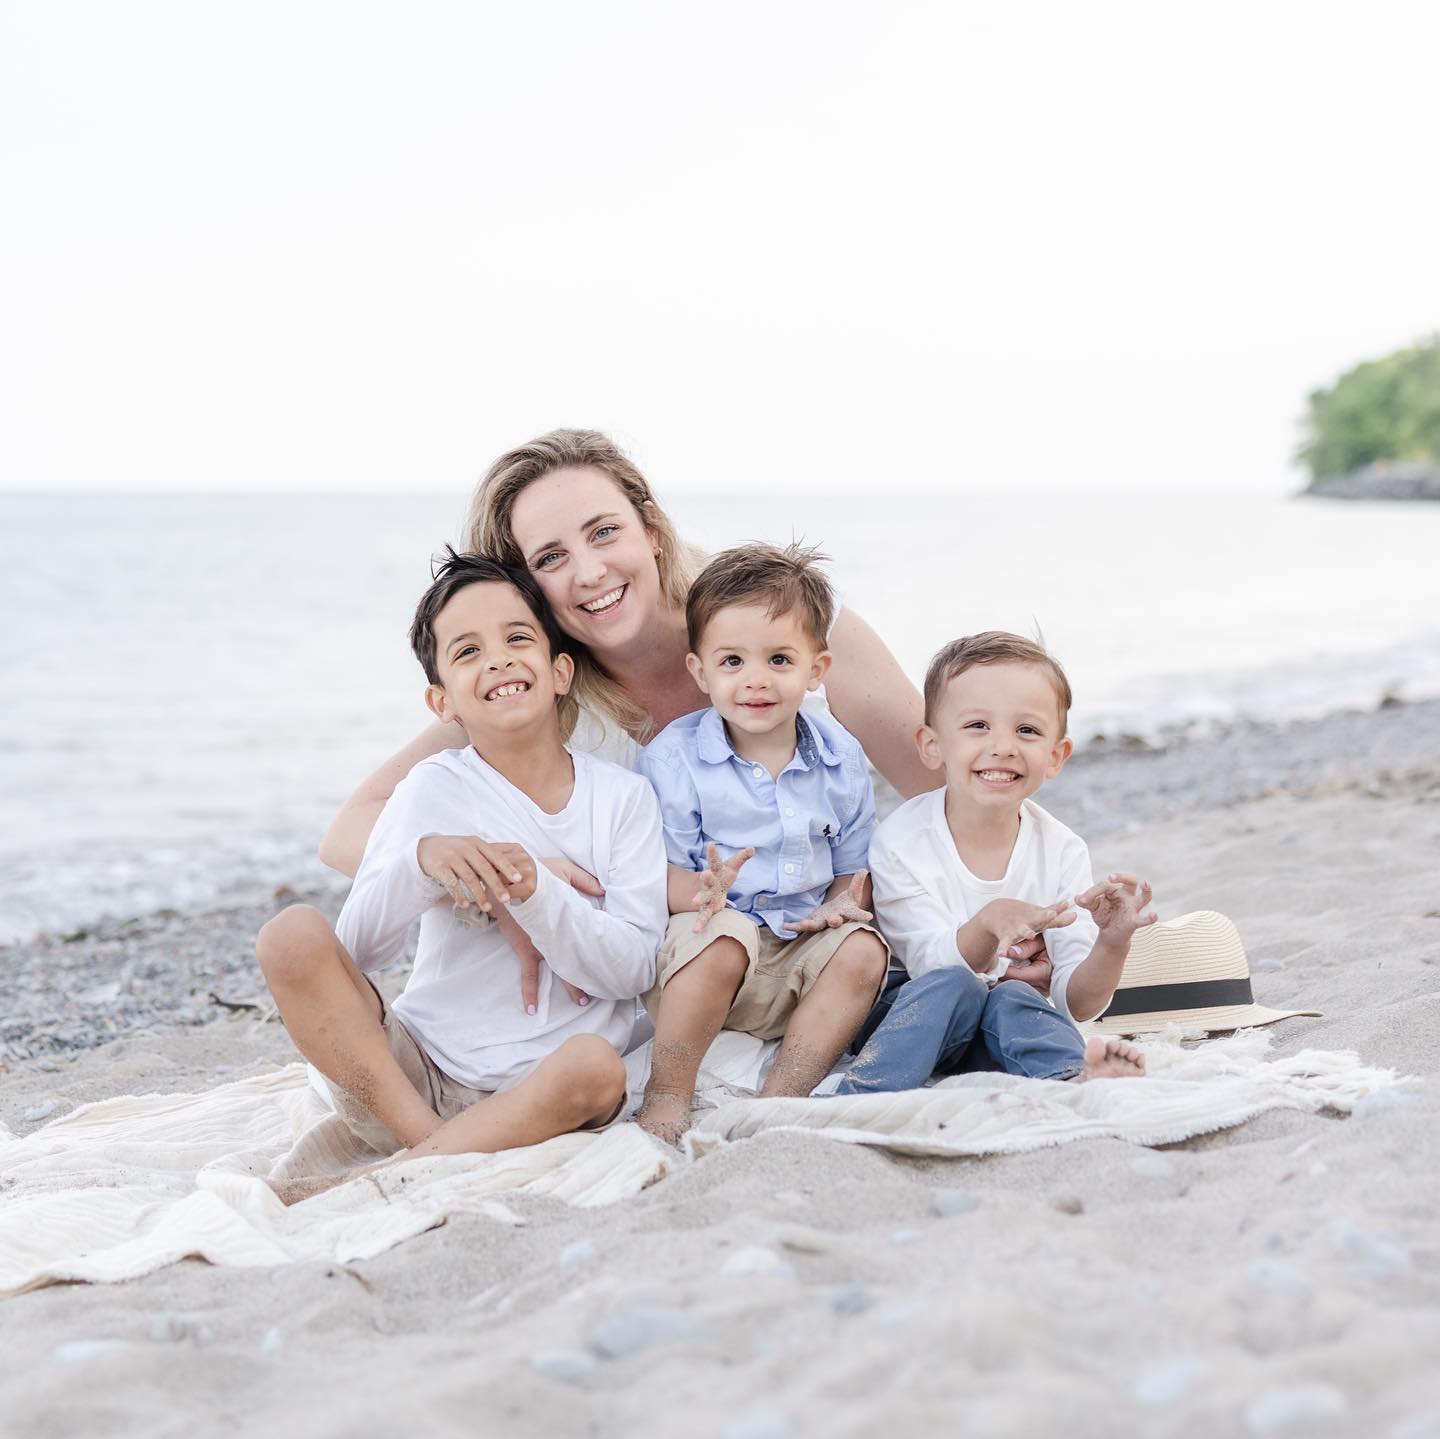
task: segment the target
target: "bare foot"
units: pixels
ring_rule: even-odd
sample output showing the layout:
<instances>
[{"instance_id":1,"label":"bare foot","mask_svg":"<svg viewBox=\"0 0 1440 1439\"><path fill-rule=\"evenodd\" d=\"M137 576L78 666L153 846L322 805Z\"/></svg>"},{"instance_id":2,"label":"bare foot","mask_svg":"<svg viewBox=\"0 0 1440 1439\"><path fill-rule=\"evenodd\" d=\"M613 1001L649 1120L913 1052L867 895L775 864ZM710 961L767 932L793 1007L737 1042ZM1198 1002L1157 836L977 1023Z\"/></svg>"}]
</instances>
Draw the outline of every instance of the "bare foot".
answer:
<instances>
[{"instance_id":1,"label":"bare foot","mask_svg":"<svg viewBox=\"0 0 1440 1439\"><path fill-rule=\"evenodd\" d=\"M1144 1057L1136 1047L1123 1040L1107 1038L1101 1035L1091 1035L1086 1042L1083 1069L1075 1080L1082 1081L1098 1078L1141 1077L1145 1071Z\"/></svg>"},{"instance_id":2,"label":"bare foot","mask_svg":"<svg viewBox=\"0 0 1440 1439\"><path fill-rule=\"evenodd\" d=\"M678 1147L681 1139L690 1127L692 1097L669 1091L652 1091L647 1089L642 1105L636 1116L636 1122L648 1133L665 1143Z\"/></svg>"}]
</instances>

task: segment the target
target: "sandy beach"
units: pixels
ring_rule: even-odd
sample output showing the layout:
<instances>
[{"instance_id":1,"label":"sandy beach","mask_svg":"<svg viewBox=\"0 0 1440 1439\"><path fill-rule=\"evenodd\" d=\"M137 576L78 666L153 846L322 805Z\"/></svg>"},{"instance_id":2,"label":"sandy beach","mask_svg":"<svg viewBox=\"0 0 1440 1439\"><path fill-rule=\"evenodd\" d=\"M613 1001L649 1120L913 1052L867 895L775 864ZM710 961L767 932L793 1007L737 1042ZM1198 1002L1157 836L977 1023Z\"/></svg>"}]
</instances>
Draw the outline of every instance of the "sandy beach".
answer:
<instances>
[{"instance_id":1,"label":"sandy beach","mask_svg":"<svg viewBox=\"0 0 1440 1439\"><path fill-rule=\"evenodd\" d=\"M1375 1096L1348 1118L1283 1111L1161 1150L1101 1139L989 1159L914 1160L807 1136L765 1135L723 1147L611 1209L579 1210L553 1199L517 1198L522 1227L457 1219L363 1263L239 1270L185 1262L123 1285L60 1285L0 1300L0 1430L17 1435L311 1434L686 1434L736 1439L893 1434L1377 1435L1403 1439L1440 1435L1440 1230L1435 1217L1440 1155L1440 705L1418 704L1280 728L1258 726L1156 751L1110 745L1083 755L1040 800L1090 838L1097 871L1124 864L1152 878L1162 916L1218 908L1239 924L1262 1004L1323 1010L1273 1029L1274 1051L1345 1050L1419 1080ZM122 1093L199 1091L291 1060L285 1031L249 1005L260 995L248 943L282 895L221 911L153 916L0 951L6 977L0 1119L20 1136L88 1101ZM340 884L309 897L334 908Z\"/></svg>"}]
</instances>

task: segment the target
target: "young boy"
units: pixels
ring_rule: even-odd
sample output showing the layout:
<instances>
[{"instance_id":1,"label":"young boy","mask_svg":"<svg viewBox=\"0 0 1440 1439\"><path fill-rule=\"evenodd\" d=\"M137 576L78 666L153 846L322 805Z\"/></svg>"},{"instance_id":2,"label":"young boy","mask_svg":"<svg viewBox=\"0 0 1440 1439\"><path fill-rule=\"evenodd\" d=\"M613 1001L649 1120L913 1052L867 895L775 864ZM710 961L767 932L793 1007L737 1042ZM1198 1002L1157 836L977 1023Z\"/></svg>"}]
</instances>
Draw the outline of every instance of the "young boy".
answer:
<instances>
[{"instance_id":1,"label":"young boy","mask_svg":"<svg viewBox=\"0 0 1440 1439\"><path fill-rule=\"evenodd\" d=\"M916 797L898 808L875 833L871 853L875 907L884 933L909 976L895 974L851 1046L860 1052L839 1093L885 1092L917 1087L933 1075L983 1069L1059 1080L1141 1075L1144 1061L1132 1045L1099 1037L1085 1041L1074 1024L1102 1014L1119 982L1133 932L1157 919L1145 909L1152 889L1129 874L1116 874L1095 886L1085 843L1031 800L1045 780L1057 776L1073 749L1066 733L1072 691L1061 667L1041 646L1016 635L992 631L953 641L931 661L924 688L925 720L916 738L923 763L946 773L945 789ZM1010 948L1042 932L1052 964L1051 1005L1026 983L1004 982Z\"/></svg>"},{"instance_id":2,"label":"young boy","mask_svg":"<svg viewBox=\"0 0 1440 1439\"><path fill-rule=\"evenodd\" d=\"M657 986L645 997L656 1023L651 1074L638 1120L651 1133L675 1144L688 1127L696 1077L705 1052L722 1027L785 1040L761 1092L767 1096L808 1094L826 1074L880 991L889 953L870 921L865 867L875 810L868 768L860 745L828 714L801 713L802 699L821 684L831 659L825 644L833 615L833 595L812 551L750 544L719 554L695 581L687 598L688 667L714 707L675 720L644 751L637 766L659 795L669 869L670 922L660 954Z\"/></svg>"},{"instance_id":3,"label":"young boy","mask_svg":"<svg viewBox=\"0 0 1440 1439\"><path fill-rule=\"evenodd\" d=\"M655 797L643 778L564 746L562 720L574 664L530 575L451 551L417 608L410 641L429 681L425 700L439 719L461 724L470 745L424 759L400 782L379 818L334 934L318 911L299 905L285 911L261 930L256 953L282 1017L299 1050L327 1080L338 1112L377 1149L408 1148L410 1155L492 1151L526 1145L572 1130L605 1127L623 1108L627 1080L619 1053L630 1040L637 996L649 987L666 914L664 855ZM407 929L418 916L422 923L413 973L393 1007L385 1004L367 975L402 957ZM504 936L513 922L549 961L535 1007L521 1001L516 955ZM584 898L545 866L555 857L571 861L599 879L604 900Z\"/></svg>"}]
</instances>

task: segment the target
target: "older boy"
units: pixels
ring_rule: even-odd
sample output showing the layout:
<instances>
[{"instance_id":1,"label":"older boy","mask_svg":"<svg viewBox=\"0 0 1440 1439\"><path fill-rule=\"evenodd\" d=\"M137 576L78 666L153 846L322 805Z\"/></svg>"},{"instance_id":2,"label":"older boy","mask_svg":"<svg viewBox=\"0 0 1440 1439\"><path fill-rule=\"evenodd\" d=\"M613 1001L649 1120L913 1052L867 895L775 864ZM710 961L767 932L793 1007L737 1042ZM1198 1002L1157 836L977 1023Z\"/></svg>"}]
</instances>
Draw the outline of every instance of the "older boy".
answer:
<instances>
[{"instance_id":1,"label":"older boy","mask_svg":"<svg viewBox=\"0 0 1440 1439\"><path fill-rule=\"evenodd\" d=\"M450 553L417 608L410 639L428 680L426 702L439 719L461 723L470 745L426 758L398 785L377 824L334 933L315 909L293 906L260 931L257 955L287 1028L300 1051L328 1081L338 1112L376 1148L408 1147L410 1155L502 1150L609 1123L622 1109L627 1081L619 1053L630 1041L636 998L654 979L654 957L666 919L664 857L655 798L647 783L626 771L564 746L562 714L574 664L530 575L481 558ZM512 919L540 948L561 983L546 974L533 1012L521 1002L513 952L504 935ZM385 1004L367 975L402 957L407 929L418 916L422 923L413 973L393 1007ZM546 868L550 857L566 858L598 878L604 901L584 898Z\"/></svg>"},{"instance_id":2,"label":"older boy","mask_svg":"<svg viewBox=\"0 0 1440 1439\"><path fill-rule=\"evenodd\" d=\"M1031 799L1044 782L1058 774L1073 749L1066 732L1072 691L1061 667L1041 646L1014 634L987 632L951 642L931 662L924 687L925 720L916 737L926 767L945 770L946 788L909 800L876 831L871 852L875 906L883 931L909 976L895 975L854 1041L859 1054L839 1092L847 1095L918 1087L933 1075L981 1068L1053 1080L1135 1076L1144 1072L1139 1052L1121 1040L1083 1039L1074 1023L1103 1013L1119 982L1133 932L1157 919L1146 910L1151 886L1122 873L1094 885L1085 843ZM1050 1005L1027 983L1003 983L1011 947L1042 933L1053 965Z\"/></svg>"},{"instance_id":3,"label":"older boy","mask_svg":"<svg viewBox=\"0 0 1440 1439\"><path fill-rule=\"evenodd\" d=\"M693 584L687 601L688 667L713 707L676 720L643 751L637 767L659 794L668 860L670 923L660 952L658 982L646 999L656 1021L651 1074L638 1122L656 1136L675 1143L688 1127L698 1066L721 1027L784 1040L761 1092L767 1096L808 1094L828 1071L880 990L889 956L867 909L865 864L875 814L868 768L860 745L828 713L800 711L805 695L819 687L831 661L826 642L833 611L833 595L812 551L749 544L718 555Z\"/></svg>"}]
</instances>

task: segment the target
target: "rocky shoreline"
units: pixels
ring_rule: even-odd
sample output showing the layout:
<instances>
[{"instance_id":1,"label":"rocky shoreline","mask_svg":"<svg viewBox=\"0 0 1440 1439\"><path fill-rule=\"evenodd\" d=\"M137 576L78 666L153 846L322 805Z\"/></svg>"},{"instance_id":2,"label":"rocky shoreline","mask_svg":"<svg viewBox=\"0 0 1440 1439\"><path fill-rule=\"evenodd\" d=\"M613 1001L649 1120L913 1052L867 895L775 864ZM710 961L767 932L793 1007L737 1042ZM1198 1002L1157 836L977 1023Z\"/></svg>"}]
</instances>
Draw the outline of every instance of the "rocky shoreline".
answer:
<instances>
[{"instance_id":1,"label":"rocky shoreline","mask_svg":"<svg viewBox=\"0 0 1440 1439\"><path fill-rule=\"evenodd\" d=\"M1440 501L1440 466L1427 463L1403 461L1377 461L1343 475L1315 477L1305 489L1304 494L1326 498L1359 500Z\"/></svg>"},{"instance_id":2,"label":"rocky shoreline","mask_svg":"<svg viewBox=\"0 0 1440 1439\"><path fill-rule=\"evenodd\" d=\"M6 976L6 1003L0 1019L0 1062L34 1060L43 1068L64 1066L74 1056L111 1041L155 1029L195 1029L225 1020L259 1021L270 1013L253 959L254 933L284 905L303 900L334 914L343 900L347 882L339 876L319 887L281 888L246 902L187 911L163 910L68 935L45 935L0 949L0 964ZM1440 795L1440 701L1425 701L1283 725L1245 724L1202 739L1175 739L1157 748L1137 740L1091 742L1043 792L1042 803L1091 841L1106 840L1105 850L1124 855L1126 831L1181 815L1211 811L1278 794L1309 796L1352 790L1381 798L1399 793ZM1125 861L1143 868L1144 855Z\"/></svg>"}]
</instances>

